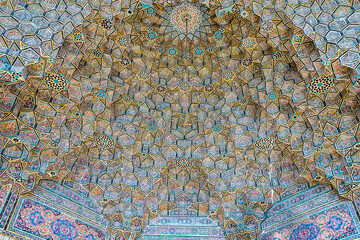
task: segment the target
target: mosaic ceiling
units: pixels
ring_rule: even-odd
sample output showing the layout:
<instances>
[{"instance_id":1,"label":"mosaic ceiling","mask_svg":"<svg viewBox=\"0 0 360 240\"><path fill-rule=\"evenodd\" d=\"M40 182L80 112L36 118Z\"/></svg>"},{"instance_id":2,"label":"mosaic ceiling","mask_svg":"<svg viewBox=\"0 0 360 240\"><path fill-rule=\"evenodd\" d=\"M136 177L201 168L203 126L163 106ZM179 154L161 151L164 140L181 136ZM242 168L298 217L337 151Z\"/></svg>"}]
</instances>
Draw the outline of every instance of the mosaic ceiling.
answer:
<instances>
[{"instance_id":1,"label":"mosaic ceiling","mask_svg":"<svg viewBox=\"0 0 360 240\"><path fill-rule=\"evenodd\" d=\"M359 239L360 227L358 216L360 177L360 2L356 0L247 0L241 1L189 0L0 0L0 145L1 149L0 172L0 227L2 233L15 239L199 239L265 239L269 240L302 239ZM318 205L332 202L331 208ZM305 218L296 215L306 212Z\"/></svg>"}]
</instances>

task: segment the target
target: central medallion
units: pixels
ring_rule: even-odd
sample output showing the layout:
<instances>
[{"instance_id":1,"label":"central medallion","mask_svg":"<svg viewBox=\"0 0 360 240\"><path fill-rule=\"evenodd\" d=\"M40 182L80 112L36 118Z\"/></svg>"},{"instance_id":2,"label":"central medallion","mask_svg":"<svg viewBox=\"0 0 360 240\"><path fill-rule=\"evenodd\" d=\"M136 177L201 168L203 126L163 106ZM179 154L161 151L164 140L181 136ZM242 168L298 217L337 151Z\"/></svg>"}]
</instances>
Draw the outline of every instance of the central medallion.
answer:
<instances>
[{"instance_id":1,"label":"central medallion","mask_svg":"<svg viewBox=\"0 0 360 240\"><path fill-rule=\"evenodd\" d=\"M174 29L180 33L186 34L187 33L194 33L198 28L202 21L202 15L200 11L196 6L188 4L187 2L176 7L171 14L170 18L170 22L172 23Z\"/></svg>"}]
</instances>

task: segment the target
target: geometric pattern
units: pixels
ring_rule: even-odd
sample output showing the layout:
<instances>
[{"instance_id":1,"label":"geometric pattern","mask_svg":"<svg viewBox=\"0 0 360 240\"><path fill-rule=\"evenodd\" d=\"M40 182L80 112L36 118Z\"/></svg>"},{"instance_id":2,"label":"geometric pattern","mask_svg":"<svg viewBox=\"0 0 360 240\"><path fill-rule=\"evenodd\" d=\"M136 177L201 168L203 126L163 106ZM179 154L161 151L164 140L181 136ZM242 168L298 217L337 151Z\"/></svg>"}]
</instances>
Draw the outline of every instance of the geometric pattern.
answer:
<instances>
[{"instance_id":1,"label":"geometric pattern","mask_svg":"<svg viewBox=\"0 0 360 240\"><path fill-rule=\"evenodd\" d=\"M170 214L169 216L159 217L151 220L148 226L144 229L140 238L138 238L142 240L149 239L185 239L189 240L194 239L210 239L212 240L225 239L225 232L220 228L215 220L205 217L194 216L192 212L188 211L179 215L176 211L176 215Z\"/></svg>"},{"instance_id":2,"label":"geometric pattern","mask_svg":"<svg viewBox=\"0 0 360 240\"><path fill-rule=\"evenodd\" d=\"M0 0L0 233L14 238L37 239L158 239L164 236L169 238L260 239L306 239L324 238L349 239L358 237L358 219L354 211L360 212L360 128L359 124L360 62L360 4L358 0L282 0L276 1L254 0L250 1L210 0ZM295 205L297 197L305 198Z\"/></svg>"}]
</instances>

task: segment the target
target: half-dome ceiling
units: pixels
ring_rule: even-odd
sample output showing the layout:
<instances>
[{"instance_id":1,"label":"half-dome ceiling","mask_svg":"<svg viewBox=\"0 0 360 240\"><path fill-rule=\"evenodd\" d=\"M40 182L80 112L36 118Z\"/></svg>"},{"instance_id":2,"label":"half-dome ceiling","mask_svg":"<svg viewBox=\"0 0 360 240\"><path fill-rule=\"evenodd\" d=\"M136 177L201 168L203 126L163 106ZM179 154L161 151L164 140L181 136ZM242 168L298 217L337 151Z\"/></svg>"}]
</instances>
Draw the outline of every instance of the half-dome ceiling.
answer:
<instances>
[{"instance_id":1,"label":"half-dome ceiling","mask_svg":"<svg viewBox=\"0 0 360 240\"><path fill-rule=\"evenodd\" d=\"M0 4L0 107L1 163L0 220L6 218L0 227L6 235L36 239L106 239L161 239L162 233L170 238L199 239L210 237L217 239L342 239L347 236L358 236L359 226L355 210L359 201L359 83L360 2L356 1L185 1L64 1L60 0L26 1L2 0ZM321 225L314 214L307 220L297 216L299 209L289 213L282 209L308 201L314 209L320 195L326 199L332 199L334 207L327 210L327 223ZM335 219L339 206L343 203L343 219ZM299 222L289 227L285 215ZM201 231L195 227L200 226L213 232ZM301 200L293 196L303 193ZM341 225L345 217L348 225Z\"/></svg>"}]
</instances>

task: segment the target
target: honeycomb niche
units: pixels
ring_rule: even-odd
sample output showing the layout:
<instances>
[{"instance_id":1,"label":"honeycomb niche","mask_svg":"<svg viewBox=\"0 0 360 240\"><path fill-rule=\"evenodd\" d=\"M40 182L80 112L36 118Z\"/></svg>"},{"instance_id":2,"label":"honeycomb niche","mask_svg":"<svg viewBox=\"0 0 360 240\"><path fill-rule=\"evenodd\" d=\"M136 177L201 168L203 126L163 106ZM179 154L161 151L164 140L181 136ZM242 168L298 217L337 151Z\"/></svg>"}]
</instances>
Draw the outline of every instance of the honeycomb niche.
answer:
<instances>
[{"instance_id":1,"label":"honeycomb niche","mask_svg":"<svg viewBox=\"0 0 360 240\"><path fill-rule=\"evenodd\" d=\"M360 165L360 0L235 0L231 1L201 0L0 0L0 239L71 240L172 240L269 240L360 239L359 207Z\"/></svg>"}]
</instances>

